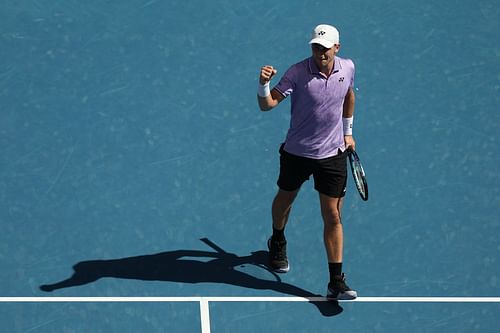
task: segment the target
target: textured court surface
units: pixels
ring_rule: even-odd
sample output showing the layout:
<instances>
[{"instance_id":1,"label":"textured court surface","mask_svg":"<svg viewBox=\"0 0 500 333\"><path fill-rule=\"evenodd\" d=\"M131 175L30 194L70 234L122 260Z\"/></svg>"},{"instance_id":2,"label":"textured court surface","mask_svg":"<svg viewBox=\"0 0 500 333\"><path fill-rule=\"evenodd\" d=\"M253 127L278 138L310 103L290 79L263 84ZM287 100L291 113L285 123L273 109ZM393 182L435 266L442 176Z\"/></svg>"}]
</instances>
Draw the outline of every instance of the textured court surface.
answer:
<instances>
[{"instance_id":1,"label":"textured court surface","mask_svg":"<svg viewBox=\"0 0 500 333\"><path fill-rule=\"evenodd\" d=\"M280 75L292 64L310 55L309 32L317 23L332 23L341 30L342 56L352 58L356 64L357 107L354 133L370 186L370 200L362 203L351 182L344 207L346 272L349 284L365 297L412 296L500 297L500 179L499 172L500 78L500 5L494 0L352 1L88 1L2 0L0 8L0 296L202 297L313 296L325 293L327 275L318 199L309 182L298 197L287 232L292 271L278 278L262 268L270 226L270 206L278 173L278 148L285 135L289 119L288 100L270 113L259 113L255 98L259 66L273 64ZM341 303L342 312L305 302L209 302L211 332L493 332L498 328L500 303ZM199 302L129 303L26 303L0 302L0 326L3 332L199 332L201 324ZM201 240L205 237L228 253L218 253ZM51 292L40 291L41 284L58 288Z\"/></svg>"}]
</instances>

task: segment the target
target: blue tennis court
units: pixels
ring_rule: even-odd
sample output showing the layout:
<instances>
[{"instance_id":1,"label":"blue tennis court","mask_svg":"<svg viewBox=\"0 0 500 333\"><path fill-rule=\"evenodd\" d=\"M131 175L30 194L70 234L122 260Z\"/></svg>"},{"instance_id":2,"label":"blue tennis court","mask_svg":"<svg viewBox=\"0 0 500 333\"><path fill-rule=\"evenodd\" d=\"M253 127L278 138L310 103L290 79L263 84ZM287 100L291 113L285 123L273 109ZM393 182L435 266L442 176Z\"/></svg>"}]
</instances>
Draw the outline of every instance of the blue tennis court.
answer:
<instances>
[{"instance_id":1,"label":"blue tennis court","mask_svg":"<svg viewBox=\"0 0 500 333\"><path fill-rule=\"evenodd\" d=\"M494 0L398 1L182 1L88 1L4 0L0 5L0 226L0 326L3 332L395 332L496 332L500 323L500 177L499 173L500 83L500 5ZM318 23L331 23L339 29L342 47L339 56L352 59L356 65L356 103L354 135L370 188L370 200L362 202L350 178L343 214L345 238L344 268L351 286L359 292L359 301L334 303L324 302L328 273L318 198L311 181L303 186L292 212L287 232L290 272L279 276L267 270L267 240L271 231L271 206L279 170L279 146L285 137L290 118L289 100L268 114L260 112L255 97L260 66L272 63L280 77L290 65L310 56L309 33Z\"/></svg>"}]
</instances>

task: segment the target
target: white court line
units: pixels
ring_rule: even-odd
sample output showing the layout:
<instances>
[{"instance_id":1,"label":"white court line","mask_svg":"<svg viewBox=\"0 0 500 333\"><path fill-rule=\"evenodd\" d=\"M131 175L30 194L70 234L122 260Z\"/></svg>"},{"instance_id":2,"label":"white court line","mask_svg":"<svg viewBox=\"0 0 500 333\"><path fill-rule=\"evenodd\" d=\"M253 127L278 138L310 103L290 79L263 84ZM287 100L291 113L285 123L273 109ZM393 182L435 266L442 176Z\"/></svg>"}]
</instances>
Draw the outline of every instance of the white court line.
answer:
<instances>
[{"instance_id":1,"label":"white court line","mask_svg":"<svg viewBox=\"0 0 500 333\"><path fill-rule=\"evenodd\" d=\"M312 301L319 302L327 302L326 297L297 297L293 296L287 297L282 297L278 296L274 297L259 296L255 297L238 297L234 296L228 297L208 297L195 296L191 297L0 297L0 303L15 302L27 303L32 302L308 302ZM358 297L357 299L349 301L340 301L343 302L414 302L447 303L451 302L464 303L500 303L500 297Z\"/></svg>"},{"instance_id":2,"label":"white court line","mask_svg":"<svg viewBox=\"0 0 500 333\"><path fill-rule=\"evenodd\" d=\"M357 299L348 301L346 300L340 302L427 302L452 302L467 303L474 302L472 303L483 302L500 302L500 297L358 297ZM203 299L212 302L307 302L311 301L318 302L327 302L326 297L203 297Z\"/></svg>"},{"instance_id":3,"label":"white court line","mask_svg":"<svg viewBox=\"0 0 500 333\"><path fill-rule=\"evenodd\" d=\"M312 301L317 302L325 302L328 300L324 297L245 297L198 297L193 297L0 297L0 303L7 303L11 302L18 303L47 302L199 302L200 308L201 333L210 333L210 323L209 302L308 302ZM433 303L500 303L500 297L358 297L357 299L349 301L340 301L343 302L410 302Z\"/></svg>"},{"instance_id":4,"label":"white court line","mask_svg":"<svg viewBox=\"0 0 500 333\"><path fill-rule=\"evenodd\" d=\"M200 302L201 329L202 333L210 333L210 325L209 306L208 301L203 298Z\"/></svg>"}]
</instances>

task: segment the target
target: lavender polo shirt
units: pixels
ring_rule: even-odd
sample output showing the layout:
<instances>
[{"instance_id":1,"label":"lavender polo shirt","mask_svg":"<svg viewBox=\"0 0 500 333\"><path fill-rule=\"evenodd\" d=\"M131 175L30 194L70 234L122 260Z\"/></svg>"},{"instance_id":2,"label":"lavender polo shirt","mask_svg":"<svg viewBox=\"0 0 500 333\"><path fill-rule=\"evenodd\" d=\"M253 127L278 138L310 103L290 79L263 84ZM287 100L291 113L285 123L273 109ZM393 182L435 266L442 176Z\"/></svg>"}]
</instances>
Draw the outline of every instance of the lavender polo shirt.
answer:
<instances>
[{"instance_id":1,"label":"lavender polo shirt","mask_svg":"<svg viewBox=\"0 0 500 333\"><path fill-rule=\"evenodd\" d=\"M337 155L338 149L345 150L342 119L344 99L348 91L349 87L353 87L355 70L354 63L349 59L344 59L336 56L334 60L334 69L329 78L325 78L320 72L312 57L306 59L290 67L275 87L284 97L291 95L291 120L285 143L284 150L291 154L314 159L320 159Z\"/></svg>"}]
</instances>

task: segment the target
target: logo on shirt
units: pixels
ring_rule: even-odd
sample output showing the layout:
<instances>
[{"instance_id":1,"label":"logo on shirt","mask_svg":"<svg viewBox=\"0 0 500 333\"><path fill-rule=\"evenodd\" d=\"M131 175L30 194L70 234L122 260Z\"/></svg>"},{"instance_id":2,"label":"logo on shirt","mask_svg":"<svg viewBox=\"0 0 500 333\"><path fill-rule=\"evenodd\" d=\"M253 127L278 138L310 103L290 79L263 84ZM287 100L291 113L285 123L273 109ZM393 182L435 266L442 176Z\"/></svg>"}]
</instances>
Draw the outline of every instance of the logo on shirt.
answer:
<instances>
[{"instance_id":1,"label":"logo on shirt","mask_svg":"<svg viewBox=\"0 0 500 333\"><path fill-rule=\"evenodd\" d=\"M340 77L339 80L339 82L343 82L344 81L344 77Z\"/></svg>"}]
</instances>

